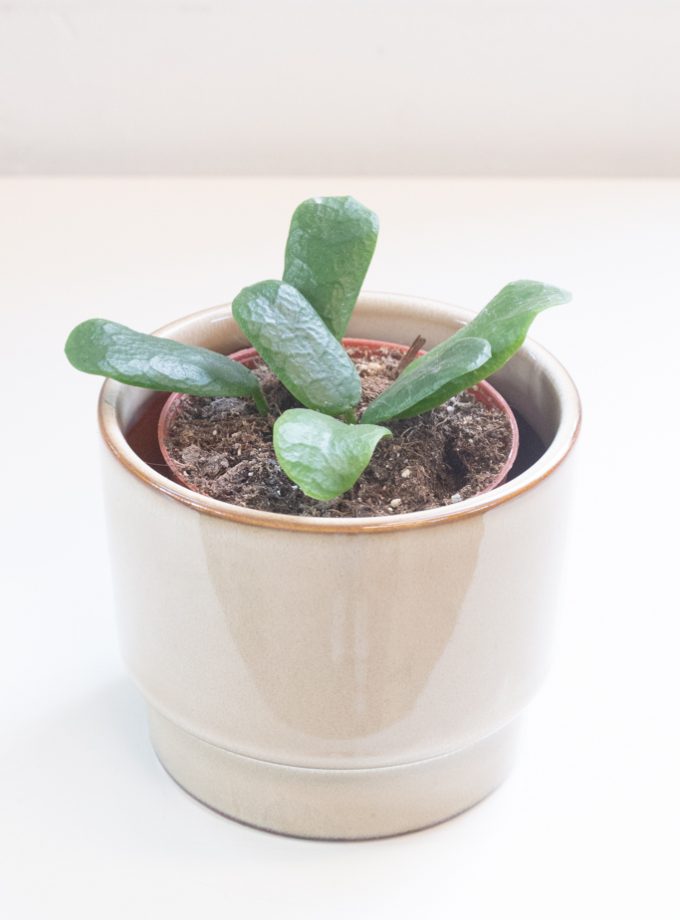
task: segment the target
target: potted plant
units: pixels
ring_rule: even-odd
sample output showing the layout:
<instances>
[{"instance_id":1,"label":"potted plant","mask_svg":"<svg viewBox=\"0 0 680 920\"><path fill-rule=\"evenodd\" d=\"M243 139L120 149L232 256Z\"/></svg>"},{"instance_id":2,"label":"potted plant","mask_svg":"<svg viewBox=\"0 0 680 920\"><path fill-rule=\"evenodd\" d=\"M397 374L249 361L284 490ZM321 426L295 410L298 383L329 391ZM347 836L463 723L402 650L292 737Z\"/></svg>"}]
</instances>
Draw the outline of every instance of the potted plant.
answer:
<instances>
[{"instance_id":1,"label":"potted plant","mask_svg":"<svg viewBox=\"0 0 680 920\"><path fill-rule=\"evenodd\" d=\"M76 328L67 341L67 356L81 370L108 376L100 400L114 579L124 655L148 702L152 740L166 770L193 795L225 814L260 827L301 836L346 839L398 834L444 820L485 797L508 774L519 715L541 681L560 546L560 522L568 497L563 463L577 436L580 412L574 385L554 358L524 338L535 314L569 296L538 282L517 282L504 288L476 318L432 302L386 295L358 295L378 237L376 216L351 198L305 201L293 215L282 281L262 282L242 290L231 306L194 314L148 337L105 320L90 320ZM380 483L411 497L411 468L403 465L405 443L421 445L427 423L439 429L466 414L490 417L494 465L469 493L431 490L412 511L400 494L391 499ZM541 443L527 463L504 482L517 450L517 428L510 408L484 380L488 375ZM250 469L243 457L244 428L261 462ZM154 425L159 416L163 453L175 475L163 470ZM363 481L379 483L377 505L368 500ZM371 469L382 458L388 471L381 480ZM444 466L456 466L444 437ZM212 486L226 478L228 501ZM420 335L435 346L419 356ZM350 322L357 339L340 344ZM150 397L149 389L187 396ZM250 482L260 477L266 488L253 491ZM211 435L195 456L205 430ZM239 502L239 490L255 499Z\"/></svg>"}]
</instances>

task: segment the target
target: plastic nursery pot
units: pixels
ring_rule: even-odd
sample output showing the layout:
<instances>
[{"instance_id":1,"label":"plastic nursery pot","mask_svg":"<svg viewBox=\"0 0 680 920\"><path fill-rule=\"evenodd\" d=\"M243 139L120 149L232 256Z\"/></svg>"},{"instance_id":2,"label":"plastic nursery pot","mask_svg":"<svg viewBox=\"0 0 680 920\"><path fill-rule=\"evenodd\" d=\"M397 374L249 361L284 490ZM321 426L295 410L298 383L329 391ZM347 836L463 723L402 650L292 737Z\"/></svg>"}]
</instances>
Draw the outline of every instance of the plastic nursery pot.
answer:
<instances>
[{"instance_id":1,"label":"plastic nursery pot","mask_svg":"<svg viewBox=\"0 0 680 920\"><path fill-rule=\"evenodd\" d=\"M470 390L478 401L488 407L496 408L503 412L507 418L512 432L510 448L506 461L493 479L479 494L489 491L504 482L516 459L519 445L519 433L515 416L506 400L488 382L482 382ZM158 439L160 450L167 465L177 482L191 489L195 488L191 482L185 479L167 448L167 433L183 400L187 398L184 394L173 393L165 402L158 421ZM358 347L369 353L385 347L406 353L409 346L395 343L355 338L344 338L343 343L346 348ZM231 354L231 358L251 368L258 356L255 348L245 348Z\"/></svg>"},{"instance_id":2,"label":"plastic nursery pot","mask_svg":"<svg viewBox=\"0 0 680 920\"><path fill-rule=\"evenodd\" d=\"M307 837L348 839L386 836L433 825L479 802L503 781L511 768L521 714L541 684L545 671L569 505L570 456L580 423L579 397L567 373L550 354L529 340L492 382L538 435L544 447L511 481L455 505L383 518L309 518L240 508L206 497L171 481L137 455L125 436L154 403L157 394L109 381L104 384L100 404L112 564L124 659L148 703L152 743L169 774L193 796L226 815L265 829ZM433 346L471 318L464 310L415 298L374 294L362 295L350 323L352 336L410 343L420 333ZM246 344L227 307L200 312L166 326L162 334L231 354Z\"/></svg>"}]
</instances>

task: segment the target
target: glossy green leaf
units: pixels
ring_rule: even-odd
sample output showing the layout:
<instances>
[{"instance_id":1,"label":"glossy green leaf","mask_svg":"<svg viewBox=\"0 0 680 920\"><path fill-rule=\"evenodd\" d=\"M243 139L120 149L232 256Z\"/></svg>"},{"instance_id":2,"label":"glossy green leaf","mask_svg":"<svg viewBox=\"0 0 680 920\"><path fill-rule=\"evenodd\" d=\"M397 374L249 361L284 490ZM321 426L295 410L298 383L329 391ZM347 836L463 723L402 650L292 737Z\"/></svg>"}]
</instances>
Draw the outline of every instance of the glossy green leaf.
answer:
<instances>
[{"instance_id":1,"label":"glossy green leaf","mask_svg":"<svg viewBox=\"0 0 680 920\"><path fill-rule=\"evenodd\" d=\"M457 382L454 392L446 385L414 407L413 414L419 414L440 405L456 393L486 379L501 368L523 344L531 324L537 315L547 308L569 302L572 294L561 289L535 281L521 280L506 285L472 321L462 328L452 337L436 346L427 355L418 359L405 369L402 376L407 377L416 372L426 357L430 360L448 348L451 341L460 341L466 338L475 337L486 339L490 343L492 354L489 360Z\"/></svg>"},{"instance_id":2,"label":"glossy green leaf","mask_svg":"<svg viewBox=\"0 0 680 920\"><path fill-rule=\"evenodd\" d=\"M361 385L355 366L340 343L336 340L318 314L301 293L289 284L277 281L264 281L242 290L232 304L232 312L240 327L268 366L295 398L305 406L333 415L345 414L360 401Z\"/></svg>"},{"instance_id":3,"label":"glossy green leaf","mask_svg":"<svg viewBox=\"0 0 680 920\"><path fill-rule=\"evenodd\" d=\"M65 346L66 356L73 366L84 372L111 378L123 383L159 391L178 392L199 396L244 396L253 398L262 412L267 410L257 376L240 363L208 349L187 345L162 337L140 333L122 325L103 319L91 319L80 324L70 333Z\"/></svg>"},{"instance_id":4,"label":"glossy green leaf","mask_svg":"<svg viewBox=\"0 0 680 920\"><path fill-rule=\"evenodd\" d=\"M309 199L300 204L293 214L285 254L284 280L299 290L313 306L337 338L343 337L376 246L379 224L377 216L353 198L348 197L324 197Z\"/></svg>"},{"instance_id":5,"label":"glossy green leaf","mask_svg":"<svg viewBox=\"0 0 680 920\"><path fill-rule=\"evenodd\" d=\"M371 460L375 447L382 438L392 436L388 428L372 425L350 425L320 413L304 409L291 409L283 413L275 422L273 434L274 449L281 467L291 480L297 484L307 496L320 500L328 500L336 497L352 487Z\"/></svg>"},{"instance_id":6,"label":"glossy green leaf","mask_svg":"<svg viewBox=\"0 0 680 920\"><path fill-rule=\"evenodd\" d=\"M445 348L431 352L421 358L416 369L408 375L404 373L367 407L361 422L375 423L395 418L405 418L423 411L415 408L445 387L452 395L465 389L465 384L459 384L467 375L487 362L491 356L491 347L484 338L467 338L460 340L449 339Z\"/></svg>"}]
</instances>

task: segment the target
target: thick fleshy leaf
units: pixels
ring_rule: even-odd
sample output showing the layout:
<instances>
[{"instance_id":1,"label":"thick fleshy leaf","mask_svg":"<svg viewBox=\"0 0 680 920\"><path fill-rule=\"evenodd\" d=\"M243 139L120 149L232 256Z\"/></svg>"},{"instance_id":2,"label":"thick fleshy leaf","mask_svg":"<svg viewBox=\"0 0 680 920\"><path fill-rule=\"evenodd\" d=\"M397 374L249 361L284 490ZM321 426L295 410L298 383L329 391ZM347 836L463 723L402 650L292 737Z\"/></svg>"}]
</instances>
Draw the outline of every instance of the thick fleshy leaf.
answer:
<instances>
[{"instance_id":1,"label":"thick fleshy leaf","mask_svg":"<svg viewBox=\"0 0 680 920\"><path fill-rule=\"evenodd\" d=\"M377 240L379 225L377 215L350 196L342 197L322 197L309 199L300 204L293 214L286 249L283 279L298 289L312 305L338 339L344 334L374 252Z\"/></svg>"},{"instance_id":2,"label":"thick fleshy leaf","mask_svg":"<svg viewBox=\"0 0 680 920\"><path fill-rule=\"evenodd\" d=\"M73 366L84 372L111 378L123 383L160 391L178 392L199 396L244 396L254 398L261 411L267 411L258 377L240 363L208 349L183 344L173 340L137 332L125 326L103 319L90 319L80 324L70 333L65 346L66 356Z\"/></svg>"},{"instance_id":3,"label":"thick fleshy leaf","mask_svg":"<svg viewBox=\"0 0 680 920\"><path fill-rule=\"evenodd\" d=\"M381 426L347 424L323 414L305 409L291 409L283 413L274 424L273 440L276 456L282 468L291 480L297 484L307 496L320 500L331 500L352 487L371 460L375 447L382 438L391 436L391 431Z\"/></svg>"},{"instance_id":4,"label":"thick fleshy leaf","mask_svg":"<svg viewBox=\"0 0 680 920\"><path fill-rule=\"evenodd\" d=\"M456 383L454 392L446 385L414 407L414 414L419 414L440 405L460 390L459 385L466 389L487 378L501 368L523 344L531 324L537 315L547 308L569 302L572 294L559 288L531 280L519 280L506 285L472 321L462 328L452 337L436 346L427 355L418 359L405 369L402 376L407 377L416 372L422 361L431 359L447 349L452 340L459 341L471 337L484 338L490 343L492 354L487 362Z\"/></svg>"},{"instance_id":5,"label":"thick fleshy leaf","mask_svg":"<svg viewBox=\"0 0 680 920\"><path fill-rule=\"evenodd\" d=\"M374 423L397 418L406 418L419 413L418 407L427 399L445 387L450 391L450 396L465 389L465 385L460 383L467 375L487 362L491 356L491 347L484 338L468 338L457 341L449 339L447 347L422 356L415 371L408 375L404 373L367 407L361 422Z\"/></svg>"},{"instance_id":6,"label":"thick fleshy leaf","mask_svg":"<svg viewBox=\"0 0 680 920\"><path fill-rule=\"evenodd\" d=\"M295 398L305 406L333 415L340 415L349 411L358 403L361 393L360 379L354 365L342 346L334 337L318 314L301 293L290 285L279 281L264 281L242 290L232 304L232 312L240 327L268 366Z\"/></svg>"}]
</instances>

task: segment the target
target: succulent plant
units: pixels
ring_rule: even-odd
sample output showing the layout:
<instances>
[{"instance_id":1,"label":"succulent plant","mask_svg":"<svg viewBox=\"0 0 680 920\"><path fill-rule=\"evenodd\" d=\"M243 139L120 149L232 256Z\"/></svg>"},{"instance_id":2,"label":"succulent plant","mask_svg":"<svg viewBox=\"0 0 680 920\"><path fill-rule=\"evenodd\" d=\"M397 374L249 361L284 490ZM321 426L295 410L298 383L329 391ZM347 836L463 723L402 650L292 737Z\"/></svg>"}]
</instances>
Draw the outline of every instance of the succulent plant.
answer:
<instances>
[{"instance_id":1,"label":"succulent plant","mask_svg":"<svg viewBox=\"0 0 680 920\"><path fill-rule=\"evenodd\" d=\"M568 292L536 281L520 280L506 285L470 323L404 368L396 379L356 417L361 395L360 376L341 343L378 240L378 219L374 213L349 196L305 200L294 212L286 247L283 280L265 280L243 289L232 302L233 317L267 366L303 408L289 409L273 420L273 446L285 474L313 499L330 500L351 488L368 465L378 442L392 434L384 423L425 413L494 373L521 347L532 321L542 310L569 301ZM65 351L70 362L79 370L149 389L213 397L229 396L251 398L263 416L270 413L258 376L242 364L210 350L138 332L105 319L90 319L77 326L68 337Z\"/></svg>"}]
</instances>

